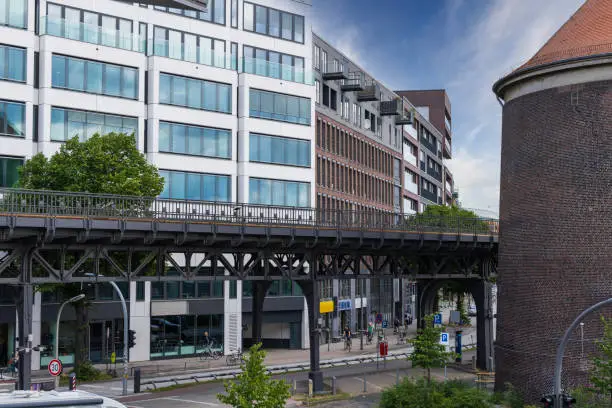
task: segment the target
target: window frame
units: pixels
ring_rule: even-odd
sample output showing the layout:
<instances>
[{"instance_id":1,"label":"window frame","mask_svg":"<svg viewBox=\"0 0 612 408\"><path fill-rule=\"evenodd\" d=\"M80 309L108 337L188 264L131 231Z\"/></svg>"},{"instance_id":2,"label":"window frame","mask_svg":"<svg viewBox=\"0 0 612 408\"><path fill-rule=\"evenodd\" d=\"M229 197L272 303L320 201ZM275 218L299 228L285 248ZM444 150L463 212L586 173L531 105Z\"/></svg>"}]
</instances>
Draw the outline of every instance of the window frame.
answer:
<instances>
[{"instance_id":1,"label":"window frame","mask_svg":"<svg viewBox=\"0 0 612 408\"><path fill-rule=\"evenodd\" d=\"M0 44L0 48L4 50L4 61L0 60L0 64L4 65L4 76L0 76L0 81L7 81L19 83L27 83L28 72L27 65L27 50L28 49L7 44ZM9 78L9 73L11 69L11 63L12 59L10 57L11 53L9 51L12 50L18 50L22 52L22 62L21 60L22 69L21 76L24 78L22 79Z\"/></svg>"},{"instance_id":2,"label":"window frame","mask_svg":"<svg viewBox=\"0 0 612 408\"><path fill-rule=\"evenodd\" d=\"M159 198L173 200L195 201L214 202L232 202L232 176L227 174L184 171L173 170L164 168L159 170L161 176L168 174L167 180L165 180L164 190L160 193ZM194 199L188 198L188 187L189 183L188 178L189 175L198 175L200 178L199 182L200 186L200 198L204 193L204 176L211 176L215 177L215 197L217 194L218 182L225 180L227 183L227 200L214 201L199 199ZM171 197L171 186L172 174L183 175L183 187L184 197ZM164 193L168 193L166 197Z\"/></svg>"},{"instance_id":3,"label":"window frame","mask_svg":"<svg viewBox=\"0 0 612 408\"><path fill-rule=\"evenodd\" d=\"M269 164L302 168L312 168L312 159L311 155L312 151L312 145L311 140L267 134L256 132L249 132L249 162L258 163ZM253 152L251 149L252 138L255 137L266 137L274 139L278 139L281 143L284 142L295 141L299 144L307 145L308 155L308 165L303 165L296 163L291 163L279 161L275 161L272 159L268 160L253 158ZM298 146L297 160L299 163L300 155L300 146ZM272 158L275 151L273 148L270 153ZM286 145L282 148L287 149ZM257 151L261 151L260 147Z\"/></svg>"},{"instance_id":4,"label":"window frame","mask_svg":"<svg viewBox=\"0 0 612 408\"><path fill-rule=\"evenodd\" d=\"M84 123L86 124L90 122L87 122L88 114L95 114L103 116L104 122L103 126L106 126L106 121L107 117L121 118L122 124L127 119L136 120L136 128L134 132L134 136L137 142L138 139L139 127L138 117L127 116L117 115L93 111L84 110L69 108L58 106L52 105L50 114L51 116L50 137L50 141L57 143L64 143L71 138L68 134L68 117L67 112L71 111L80 113L84 114L86 119ZM61 140L52 138L53 126L53 110L61 110L65 112L64 121L64 139Z\"/></svg>"},{"instance_id":5,"label":"window frame","mask_svg":"<svg viewBox=\"0 0 612 408\"><path fill-rule=\"evenodd\" d=\"M23 135L12 134L4 132L4 129L0 129L0 137L9 137L21 139L25 139L27 134L26 127L26 103L12 100L0 99L0 112L3 112L3 117L6 118L7 106L12 105L19 106L21 109L22 122L21 123L21 130ZM8 130L8 120L4 119L4 123L7 130Z\"/></svg>"},{"instance_id":6,"label":"window frame","mask_svg":"<svg viewBox=\"0 0 612 408\"><path fill-rule=\"evenodd\" d=\"M203 157L224 160L232 160L232 133L230 129L226 129L206 126L202 126L190 124L160 120L158 124L158 130L161 128L162 124L170 125L170 130L168 144L171 148L167 150L162 150L161 144L158 144L158 153L183 155L195 157ZM210 130L227 132L229 145L227 146L228 156L226 157L218 155L195 154L189 152L189 128L199 129L201 131L200 138L201 151L204 151L204 141L205 139L204 130ZM173 137L172 126L181 126L185 127L185 137L186 147L185 152L178 152L172 151L173 141ZM217 138L215 141L218 150L219 139ZM159 138L159 131L158 133L158 140Z\"/></svg>"},{"instance_id":7,"label":"window frame","mask_svg":"<svg viewBox=\"0 0 612 408\"><path fill-rule=\"evenodd\" d=\"M158 103L162 105L174 106L178 106L183 108L194 109L231 115L233 110L233 104L232 85L226 83L195 78L183 76L161 71L159 74L159 81L161 84L161 77L165 76L170 78L169 85L169 94L170 102L162 102L158 96ZM186 83L189 81L197 81L200 83L201 95L201 104L199 108L197 107L189 106L187 100L187 90L185 94L185 104L174 103L174 94L173 90L175 78L182 78ZM227 87L229 90L228 95L229 109L227 112L219 109L210 109L206 108L205 93L205 84L211 84L215 85L215 103L217 107L219 107L220 95L220 89L219 85Z\"/></svg>"},{"instance_id":8,"label":"window frame","mask_svg":"<svg viewBox=\"0 0 612 408\"><path fill-rule=\"evenodd\" d=\"M312 100L309 98L293 95L269 91L256 88L250 88L249 93L249 117L267 120L271 120L281 122L305 126L311 126L312 118L311 110L312 104ZM272 115L282 115L279 113L269 112L270 118L263 115L252 114L254 111L252 106L253 96L253 92L259 93L258 100L261 101L261 94L268 94L272 95L272 106L276 108L276 96L288 98L296 98L298 102L298 115L301 114L302 101L308 101L309 108L308 111L308 118L304 117L298 116L298 120L294 121L287 119L282 119L278 117L272 117ZM289 99L286 99L285 107L287 113L283 115L287 118L293 116L289 114ZM258 102L258 112L265 112L261 110L261 102ZM301 122L301 120L308 121L308 123Z\"/></svg>"},{"instance_id":9,"label":"window frame","mask_svg":"<svg viewBox=\"0 0 612 408\"><path fill-rule=\"evenodd\" d=\"M246 7L252 8L252 17L250 21L253 21L252 29L248 29L243 23L243 30L248 32L297 43L300 44L304 44L305 42L306 29L305 16L300 15L274 8L255 3L244 1L243 4L243 19L247 14ZM278 36L270 34L270 10L278 12L279 18L279 34ZM264 9L266 24L265 33L257 31L257 24L256 19L257 7L265 8ZM286 14L291 17L291 38L287 38L283 36L283 18ZM300 34L302 41L298 41L296 38L296 21L301 20L301 32Z\"/></svg>"},{"instance_id":10,"label":"window frame","mask_svg":"<svg viewBox=\"0 0 612 408\"><path fill-rule=\"evenodd\" d=\"M164 12L170 14L193 19L200 21L211 23L221 26L227 26L227 17L226 0L208 0L209 2L208 8L210 11L210 13L205 13L198 11L194 11L182 9L177 9L178 12L171 11L172 7L162 6L153 6L152 9L156 11ZM224 12L223 23L217 22L215 12L218 8L215 6L216 1L222 1L224 5ZM202 18L202 14L210 14L210 19ZM186 13L195 13L195 15L191 15Z\"/></svg>"}]
</instances>

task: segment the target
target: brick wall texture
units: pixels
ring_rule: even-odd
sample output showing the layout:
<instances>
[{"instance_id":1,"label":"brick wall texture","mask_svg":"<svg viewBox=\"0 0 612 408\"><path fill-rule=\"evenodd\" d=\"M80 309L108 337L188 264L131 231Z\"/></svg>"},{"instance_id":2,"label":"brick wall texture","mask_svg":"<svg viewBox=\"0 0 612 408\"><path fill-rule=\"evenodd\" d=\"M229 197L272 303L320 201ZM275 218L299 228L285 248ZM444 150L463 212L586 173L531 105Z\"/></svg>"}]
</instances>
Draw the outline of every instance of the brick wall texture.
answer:
<instances>
[{"instance_id":1,"label":"brick wall texture","mask_svg":"<svg viewBox=\"0 0 612 408\"><path fill-rule=\"evenodd\" d=\"M551 89L525 95L507 102L503 110L500 216L499 294L496 352L496 388L500 389L508 382L523 392L527 400L533 401L552 391L555 354L560 337L583 309L612 296L612 80ZM574 333L564 359L563 384L569 388L588 381L588 358L581 357L583 343L586 355L593 355L595 340L603 334L599 318L602 313L611 317L612 307L585 319L584 343L578 330Z\"/></svg>"}]
</instances>

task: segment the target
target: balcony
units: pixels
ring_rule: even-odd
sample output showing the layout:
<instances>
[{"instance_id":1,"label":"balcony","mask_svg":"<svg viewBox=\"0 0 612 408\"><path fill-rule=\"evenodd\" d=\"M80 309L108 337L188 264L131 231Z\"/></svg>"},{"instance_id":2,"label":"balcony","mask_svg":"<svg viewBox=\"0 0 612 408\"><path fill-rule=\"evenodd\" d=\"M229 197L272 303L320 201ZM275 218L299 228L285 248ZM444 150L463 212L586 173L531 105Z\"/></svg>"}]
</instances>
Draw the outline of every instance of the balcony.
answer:
<instances>
[{"instance_id":1,"label":"balcony","mask_svg":"<svg viewBox=\"0 0 612 408\"><path fill-rule=\"evenodd\" d=\"M259 59L244 57L241 64L242 72L278 79L280 79L313 86L314 82L312 71L303 69L303 68L290 65L277 63Z\"/></svg>"},{"instance_id":2,"label":"balcony","mask_svg":"<svg viewBox=\"0 0 612 408\"><path fill-rule=\"evenodd\" d=\"M129 33L119 30L113 30L95 25L70 21L58 17L46 16L42 16L40 20L40 35L48 35L70 39L88 43L144 53L146 50L146 39L137 34Z\"/></svg>"},{"instance_id":3,"label":"balcony","mask_svg":"<svg viewBox=\"0 0 612 408\"><path fill-rule=\"evenodd\" d=\"M411 181L406 181L405 186L404 184L404 189L416 195L418 195L419 194L418 189L418 185L415 183Z\"/></svg>"},{"instance_id":4,"label":"balcony","mask_svg":"<svg viewBox=\"0 0 612 408\"><path fill-rule=\"evenodd\" d=\"M403 159L407 162L414 166L414 167L418 167L418 158L408 151L407 150L409 149L405 148L403 155Z\"/></svg>"},{"instance_id":5,"label":"balcony","mask_svg":"<svg viewBox=\"0 0 612 408\"><path fill-rule=\"evenodd\" d=\"M451 143L448 138L445 137L444 140L444 145L443 150L444 158L449 159L453 158L452 157L452 154Z\"/></svg>"},{"instance_id":6,"label":"balcony","mask_svg":"<svg viewBox=\"0 0 612 408\"><path fill-rule=\"evenodd\" d=\"M414 112L412 111L410 112L404 112L396 117L395 119L395 123L397 126L406 125L412 125L412 124L414 120Z\"/></svg>"},{"instance_id":7,"label":"balcony","mask_svg":"<svg viewBox=\"0 0 612 408\"><path fill-rule=\"evenodd\" d=\"M346 80L348 77L346 71L340 63L334 62L330 62L322 67L322 76L323 80Z\"/></svg>"},{"instance_id":8,"label":"balcony","mask_svg":"<svg viewBox=\"0 0 612 408\"><path fill-rule=\"evenodd\" d=\"M442 180L442 173L435 170L431 167L430 166L427 170L427 174L439 181L441 182Z\"/></svg>"},{"instance_id":9,"label":"balcony","mask_svg":"<svg viewBox=\"0 0 612 408\"><path fill-rule=\"evenodd\" d=\"M192 45L187 44L170 42L166 40L154 39L148 43L152 44L152 55L164 57L191 62L216 67L230 69L232 68L232 60L229 55L222 51L216 52L208 48L200 47L194 44Z\"/></svg>"},{"instance_id":10,"label":"balcony","mask_svg":"<svg viewBox=\"0 0 612 408\"><path fill-rule=\"evenodd\" d=\"M445 189L447 193L448 194L452 196L452 188L451 184L447 181L445 181Z\"/></svg>"},{"instance_id":11,"label":"balcony","mask_svg":"<svg viewBox=\"0 0 612 408\"><path fill-rule=\"evenodd\" d=\"M420 196L434 203L436 203L438 202L438 198L436 194L436 193L429 192L428 190L422 189Z\"/></svg>"},{"instance_id":12,"label":"balcony","mask_svg":"<svg viewBox=\"0 0 612 408\"><path fill-rule=\"evenodd\" d=\"M403 100L398 98L390 101L380 101L380 116L396 116L403 115L404 111Z\"/></svg>"},{"instance_id":13,"label":"balcony","mask_svg":"<svg viewBox=\"0 0 612 408\"><path fill-rule=\"evenodd\" d=\"M358 92L364 90L363 75L359 72L349 72L346 79L342 82L340 87L342 92Z\"/></svg>"},{"instance_id":14,"label":"balcony","mask_svg":"<svg viewBox=\"0 0 612 408\"><path fill-rule=\"evenodd\" d=\"M380 100L380 87L376 82L371 80L367 80L364 84L362 90L357 92L357 100L360 102L376 101Z\"/></svg>"},{"instance_id":15,"label":"balcony","mask_svg":"<svg viewBox=\"0 0 612 408\"><path fill-rule=\"evenodd\" d=\"M406 125L405 127L404 125L404 131L410 135L412 137L417 140L419 140L418 133L417 129L414 127L410 125Z\"/></svg>"}]
</instances>

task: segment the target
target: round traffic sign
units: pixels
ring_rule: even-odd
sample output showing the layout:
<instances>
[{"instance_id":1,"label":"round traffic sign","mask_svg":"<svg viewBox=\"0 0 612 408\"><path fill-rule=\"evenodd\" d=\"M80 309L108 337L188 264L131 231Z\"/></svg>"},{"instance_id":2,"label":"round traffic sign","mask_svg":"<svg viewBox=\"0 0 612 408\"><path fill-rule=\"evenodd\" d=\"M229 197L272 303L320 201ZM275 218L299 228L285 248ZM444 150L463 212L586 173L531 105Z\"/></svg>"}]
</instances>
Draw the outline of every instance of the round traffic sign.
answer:
<instances>
[{"instance_id":1,"label":"round traffic sign","mask_svg":"<svg viewBox=\"0 0 612 408\"><path fill-rule=\"evenodd\" d=\"M53 376L58 376L61 374L62 370L62 365L61 361L57 359L54 359L50 361L48 365L48 369L49 373Z\"/></svg>"}]
</instances>

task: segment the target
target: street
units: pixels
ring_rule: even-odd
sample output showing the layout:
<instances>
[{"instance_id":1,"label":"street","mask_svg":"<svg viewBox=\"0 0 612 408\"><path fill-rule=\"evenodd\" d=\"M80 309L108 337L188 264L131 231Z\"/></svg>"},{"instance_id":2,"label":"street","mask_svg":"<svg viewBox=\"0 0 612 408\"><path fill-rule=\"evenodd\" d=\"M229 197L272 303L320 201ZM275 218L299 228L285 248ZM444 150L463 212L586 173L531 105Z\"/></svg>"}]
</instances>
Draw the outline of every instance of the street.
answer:
<instances>
[{"instance_id":1,"label":"street","mask_svg":"<svg viewBox=\"0 0 612 408\"><path fill-rule=\"evenodd\" d=\"M323 407L373 407L378 399L377 395L386 388L395 384L397 380L409 376L414 377L422 375L423 371L419 369L412 369L410 362L403 360L399 361L388 361L385 368L381 362L378 372L375 363L351 366L339 367L325 370L326 381L328 385L332 376L336 376L338 392L348 393L354 397L358 397L350 402L344 401L319 405ZM170 406L174 408L218 407L224 406L217 400L216 395L224 392L223 382L209 382L191 387L161 392L129 396L119 400L131 408L164 408ZM297 383L298 393L305 393L308 372L301 372L293 374L273 376L277 379L283 379L291 384ZM448 378L471 380L474 375L448 368L447 373ZM444 379L444 369L433 370L433 376L438 379ZM296 406L296 401L289 400L287 406ZM367 394L367 398L360 397ZM365 379L365 393L364 390L364 377Z\"/></svg>"}]
</instances>

